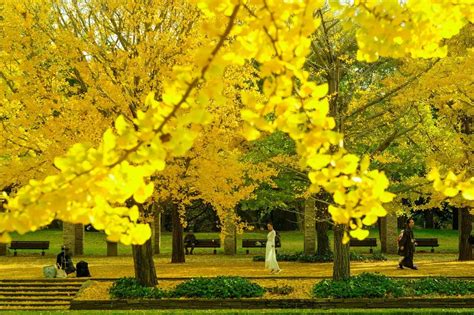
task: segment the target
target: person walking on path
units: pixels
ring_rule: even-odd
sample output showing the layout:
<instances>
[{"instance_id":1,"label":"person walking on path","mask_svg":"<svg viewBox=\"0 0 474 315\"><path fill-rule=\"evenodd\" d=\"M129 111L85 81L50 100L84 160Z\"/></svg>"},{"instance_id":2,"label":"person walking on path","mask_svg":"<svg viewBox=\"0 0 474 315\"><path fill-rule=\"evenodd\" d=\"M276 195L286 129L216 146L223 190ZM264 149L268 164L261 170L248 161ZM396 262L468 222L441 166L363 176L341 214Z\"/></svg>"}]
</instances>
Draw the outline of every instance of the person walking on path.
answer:
<instances>
[{"instance_id":1,"label":"person walking on path","mask_svg":"<svg viewBox=\"0 0 474 315\"><path fill-rule=\"evenodd\" d=\"M273 227L273 223L268 223L267 226L269 232L267 236L266 249L265 264L265 268L271 270L269 271L273 274L281 272L281 270L276 259L276 248L275 250L276 242L276 232Z\"/></svg>"},{"instance_id":2,"label":"person walking on path","mask_svg":"<svg viewBox=\"0 0 474 315\"><path fill-rule=\"evenodd\" d=\"M411 218L407 220L406 227L400 240L399 241L399 250L398 252L400 256L403 256L403 259L399 263L399 269L406 267L416 270L418 269L416 265L413 264L414 253L416 244L413 232L414 220Z\"/></svg>"}]
</instances>

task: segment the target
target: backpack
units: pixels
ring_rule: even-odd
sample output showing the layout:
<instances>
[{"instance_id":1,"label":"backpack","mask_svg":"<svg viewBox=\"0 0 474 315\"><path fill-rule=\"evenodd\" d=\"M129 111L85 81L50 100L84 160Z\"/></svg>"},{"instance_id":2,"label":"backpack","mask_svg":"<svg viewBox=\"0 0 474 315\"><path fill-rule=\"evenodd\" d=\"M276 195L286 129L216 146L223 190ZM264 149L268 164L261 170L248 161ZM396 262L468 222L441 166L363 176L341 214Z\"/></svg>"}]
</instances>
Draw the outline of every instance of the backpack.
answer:
<instances>
[{"instance_id":1,"label":"backpack","mask_svg":"<svg viewBox=\"0 0 474 315\"><path fill-rule=\"evenodd\" d=\"M397 243L398 247L399 247L403 246L400 244L401 239L403 238L404 230L401 230L401 232L398 237L397 239Z\"/></svg>"},{"instance_id":2,"label":"backpack","mask_svg":"<svg viewBox=\"0 0 474 315\"><path fill-rule=\"evenodd\" d=\"M275 243L275 247L281 247L281 237L279 232L277 231L276 230Z\"/></svg>"},{"instance_id":3,"label":"backpack","mask_svg":"<svg viewBox=\"0 0 474 315\"><path fill-rule=\"evenodd\" d=\"M57 274L57 270L56 266L52 265L48 266L43 267L43 274L45 278L55 278Z\"/></svg>"},{"instance_id":4,"label":"backpack","mask_svg":"<svg viewBox=\"0 0 474 315\"><path fill-rule=\"evenodd\" d=\"M76 276L79 277L91 277L88 266L88 263L84 261L81 261L77 263L76 268Z\"/></svg>"}]
</instances>

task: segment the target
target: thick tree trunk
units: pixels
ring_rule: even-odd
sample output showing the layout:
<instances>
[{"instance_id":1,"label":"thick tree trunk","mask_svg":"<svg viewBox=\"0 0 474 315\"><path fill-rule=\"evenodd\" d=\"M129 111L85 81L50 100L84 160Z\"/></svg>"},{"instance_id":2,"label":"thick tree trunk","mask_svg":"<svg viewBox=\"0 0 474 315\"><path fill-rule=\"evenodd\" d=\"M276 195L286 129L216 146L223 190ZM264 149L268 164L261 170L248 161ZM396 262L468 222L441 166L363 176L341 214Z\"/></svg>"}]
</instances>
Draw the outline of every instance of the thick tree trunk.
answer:
<instances>
[{"instance_id":1,"label":"thick tree trunk","mask_svg":"<svg viewBox=\"0 0 474 315\"><path fill-rule=\"evenodd\" d=\"M304 232L304 202L301 202L299 201L295 203L295 209L297 212L296 217L297 221L298 231L305 233Z\"/></svg>"},{"instance_id":2,"label":"thick tree trunk","mask_svg":"<svg viewBox=\"0 0 474 315\"><path fill-rule=\"evenodd\" d=\"M469 238L472 230L472 216L470 213L468 208L459 209L459 220L460 224L459 233L459 260L462 261L473 260L472 253L469 242Z\"/></svg>"},{"instance_id":3,"label":"thick tree trunk","mask_svg":"<svg viewBox=\"0 0 474 315\"><path fill-rule=\"evenodd\" d=\"M227 255L235 255L237 250L237 234L236 227L235 223L231 220L229 219L225 224L223 227L225 229L224 238L224 254Z\"/></svg>"},{"instance_id":4,"label":"thick tree trunk","mask_svg":"<svg viewBox=\"0 0 474 315\"><path fill-rule=\"evenodd\" d=\"M317 250L316 255L326 256L331 254L330 244L328 234L329 227L329 223L325 221L321 221L316 223L317 239Z\"/></svg>"},{"instance_id":5,"label":"thick tree trunk","mask_svg":"<svg viewBox=\"0 0 474 315\"><path fill-rule=\"evenodd\" d=\"M338 224L334 226L334 252L333 275L333 280L344 280L349 279L350 275L350 258L349 251L350 249L349 244L342 244L344 233L346 226Z\"/></svg>"},{"instance_id":6,"label":"thick tree trunk","mask_svg":"<svg viewBox=\"0 0 474 315\"><path fill-rule=\"evenodd\" d=\"M7 252L7 244L1 243L0 244L0 256L6 256Z\"/></svg>"},{"instance_id":7,"label":"thick tree trunk","mask_svg":"<svg viewBox=\"0 0 474 315\"><path fill-rule=\"evenodd\" d=\"M458 230L459 228L459 212L458 208L453 208L453 220L452 229L454 230Z\"/></svg>"},{"instance_id":8,"label":"thick tree trunk","mask_svg":"<svg viewBox=\"0 0 474 315\"><path fill-rule=\"evenodd\" d=\"M63 222L63 244L67 246L71 251L72 255L83 255L84 251L84 228L83 224L75 224L71 223Z\"/></svg>"},{"instance_id":9,"label":"thick tree trunk","mask_svg":"<svg viewBox=\"0 0 474 315\"><path fill-rule=\"evenodd\" d=\"M153 257L152 241L149 238L144 245L132 245L132 252L133 256L135 273L135 277L139 283L145 286L150 287L155 287L158 283Z\"/></svg>"},{"instance_id":10,"label":"thick tree trunk","mask_svg":"<svg viewBox=\"0 0 474 315\"><path fill-rule=\"evenodd\" d=\"M307 255L314 255L316 250L316 231L315 220L316 216L315 207L315 202L313 198L309 198L305 200L304 219L304 253Z\"/></svg>"},{"instance_id":11,"label":"thick tree trunk","mask_svg":"<svg viewBox=\"0 0 474 315\"><path fill-rule=\"evenodd\" d=\"M107 246L107 256L118 256L118 243L116 242L110 242L108 241L106 242Z\"/></svg>"},{"instance_id":12,"label":"thick tree trunk","mask_svg":"<svg viewBox=\"0 0 474 315\"><path fill-rule=\"evenodd\" d=\"M185 254L183 236L183 227L181 223L177 205L173 205L172 208L172 258L171 263L185 263Z\"/></svg>"},{"instance_id":13,"label":"thick tree trunk","mask_svg":"<svg viewBox=\"0 0 474 315\"><path fill-rule=\"evenodd\" d=\"M327 210L327 205L320 202L316 202L316 222L317 244L317 250L316 254L323 256L330 255L331 251L329 239L328 235L329 225L328 221L329 219L329 214Z\"/></svg>"},{"instance_id":14,"label":"thick tree trunk","mask_svg":"<svg viewBox=\"0 0 474 315\"><path fill-rule=\"evenodd\" d=\"M433 211L428 210L424 212L425 226L426 229L433 229L434 227L434 216Z\"/></svg>"},{"instance_id":15,"label":"thick tree trunk","mask_svg":"<svg viewBox=\"0 0 474 315\"><path fill-rule=\"evenodd\" d=\"M387 216L379 219L380 224L379 225L380 230L379 233L381 244L381 252L388 254L397 254L398 250L397 238L398 240L397 218L396 214L392 214L388 213Z\"/></svg>"},{"instance_id":16,"label":"thick tree trunk","mask_svg":"<svg viewBox=\"0 0 474 315\"><path fill-rule=\"evenodd\" d=\"M153 242L153 250L154 254L160 254L161 248L161 226L162 228L161 219L161 213L159 212L155 212L154 214L153 227L153 232L152 236Z\"/></svg>"}]
</instances>

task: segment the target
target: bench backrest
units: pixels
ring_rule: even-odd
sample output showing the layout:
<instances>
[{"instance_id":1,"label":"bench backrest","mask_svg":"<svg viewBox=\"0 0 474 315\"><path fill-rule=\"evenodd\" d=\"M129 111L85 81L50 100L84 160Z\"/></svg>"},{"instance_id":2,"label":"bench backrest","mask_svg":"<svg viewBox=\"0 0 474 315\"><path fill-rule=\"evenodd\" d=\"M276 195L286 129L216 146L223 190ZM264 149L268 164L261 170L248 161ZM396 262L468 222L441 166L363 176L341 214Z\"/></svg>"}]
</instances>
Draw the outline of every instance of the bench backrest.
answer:
<instances>
[{"instance_id":1,"label":"bench backrest","mask_svg":"<svg viewBox=\"0 0 474 315\"><path fill-rule=\"evenodd\" d=\"M265 239L242 239L242 247L266 247L266 244L267 240ZM277 242L276 247L281 247L281 244Z\"/></svg>"},{"instance_id":2,"label":"bench backrest","mask_svg":"<svg viewBox=\"0 0 474 315\"><path fill-rule=\"evenodd\" d=\"M417 244L417 246L438 246L438 239L436 238L415 238L415 240Z\"/></svg>"},{"instance_id":3,"label":"bench backrest","mask_svg":"<svg viewBox=\"0 0 474 315\"><path fill-rule=\"evenodd\" d=\"M49 241L12 241L10 245L10 248L15 249L49 249Z\"/></svg>"},{"instance_id":4,"label":"bench backrest","mask_svg":"<svg viewBox=\"0 0 474 315\"><path fill-rule=\"evenodd\" d=\"M353 239L350 240L350 246L356 247L360 246L361 247L367 246L372 247L376 247L377 245L377 243L376 238L367 238L363 240Z\"/></svg>"},{"instance_id":5,"label":"bench backrest","mask_svg":"<svg viewBox=\"0 0 474 315\"><path fill-rule=\"evenodd\" d=\"M201 247L199 246L206 247L220 247L220 239L197 239L196 242L195 247Z\"/></svg>"}]
</instances>

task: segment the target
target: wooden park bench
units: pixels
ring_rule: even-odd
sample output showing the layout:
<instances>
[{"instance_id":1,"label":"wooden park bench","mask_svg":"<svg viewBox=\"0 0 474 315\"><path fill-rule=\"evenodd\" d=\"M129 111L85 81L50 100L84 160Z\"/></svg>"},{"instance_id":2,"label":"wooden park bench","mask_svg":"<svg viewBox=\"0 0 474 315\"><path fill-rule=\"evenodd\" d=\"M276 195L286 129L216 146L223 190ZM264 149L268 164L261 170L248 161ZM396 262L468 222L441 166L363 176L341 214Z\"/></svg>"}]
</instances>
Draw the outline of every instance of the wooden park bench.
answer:
<instances>
[{"instance_id":1,"label":"wooden park bench","mask_svg":"<svg viewBox=\"0 0 474 315\"><path fill-rule=\"evenodd\" d=\"M10 249L14 250L14 256L17 256L17 250L19 249L26 250L42 250L42 256L46 255L45 254L45 250L49 249L49 246L50 242L48 241L11 241L10 245Z\"/></svg>"},{"instance_id":2,"label":"wooden park bench","mask_svg":"<svg viewBox=\"0 0 474 315\"><path fill-rule=\"evenodd\" d=\"M377 247L377 243L376 238L367 238L363 240L353 239L350 240L350 247L370 247L369 253L373 253L373 247Z\"/></svg>"},{"instance_id":3,"label":"wooden park bench","mask_svg":"<svg viewBox=\"0 0 474 315\"><path fill-rule=\"evenodd\" d=\"M267 240L265 239L242 239L242 248L265 248ZM281 248L281 243L277 242L276 244L276 248ZM249 249L246 249L246 254L249 254Z\"/></svg>"},{"instance_id":4,"label":"wooden park bench","mask_svg":"<svg viewBox=\"0 0 474 315\"><path fill-rule=\"evenodd\" d=\"M213 253L214 254L218 253L217 252L216 248L220 248L221 244L220 243L220 239L196 239L194 246L194 248L214 248ZM192 246L186 246L186 244L185 243L185 248L189 248Z\"/></svg>"},{"instance_id":5,"label":"wooden park bench","mask_svg":"<svg viewBox=\"0 0 474 315\"><path fill-rule=\"evenodd\" d=\"M431 247L431 251L433 254L434 250L434 247L439 247L438 239L436 238L415 238L416 246L417 247Z\"/></svg>"}]
</instances>

